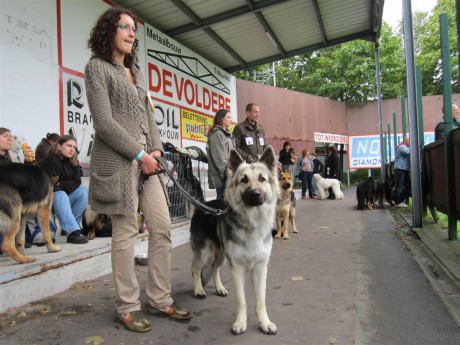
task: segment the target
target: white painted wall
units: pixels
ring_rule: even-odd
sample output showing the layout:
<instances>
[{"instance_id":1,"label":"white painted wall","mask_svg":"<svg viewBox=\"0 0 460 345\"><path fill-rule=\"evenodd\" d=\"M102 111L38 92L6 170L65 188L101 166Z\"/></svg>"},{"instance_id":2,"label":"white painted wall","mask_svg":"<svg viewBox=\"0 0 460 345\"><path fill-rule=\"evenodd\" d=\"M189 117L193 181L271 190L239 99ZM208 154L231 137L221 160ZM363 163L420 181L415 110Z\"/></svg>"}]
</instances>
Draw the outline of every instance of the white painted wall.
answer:
<instances>
[{"instance_id":1,"label":"white painted wall","mask_svg":"<svg viewBox=\"0 0 460 345\"><path fill-rule=\"evenodd\" d=\"M35 147L47 132L70 133L77 137L80 163L89 163L93 131L90 112L87 104L84 79L84 68L92 52L86 47L90 32L97 19L110 6L102 0L42 0L38 1L24 0L0 0L1 23L0 40L0 127L7 127L16 135L26 138L31 146ZM215 102L206 107L204 98L213 95L218 99L225 99L237 123L236 100L236 79L219 68L160 32L150 25L141 21L137 23L139 33L135 36L139 41L139 62L156 108L155 117L163 140L179 146L197 145L204 148L207 139L206 134L220 105ZM161 57L177 54L180 49L180 63L176 66L166 62ZM196 69L191 73L185 70L190 67ZM203 75L211 73L211 80ZM186 65L194 60L199 63Z\"/></svg>"}]
</instances>

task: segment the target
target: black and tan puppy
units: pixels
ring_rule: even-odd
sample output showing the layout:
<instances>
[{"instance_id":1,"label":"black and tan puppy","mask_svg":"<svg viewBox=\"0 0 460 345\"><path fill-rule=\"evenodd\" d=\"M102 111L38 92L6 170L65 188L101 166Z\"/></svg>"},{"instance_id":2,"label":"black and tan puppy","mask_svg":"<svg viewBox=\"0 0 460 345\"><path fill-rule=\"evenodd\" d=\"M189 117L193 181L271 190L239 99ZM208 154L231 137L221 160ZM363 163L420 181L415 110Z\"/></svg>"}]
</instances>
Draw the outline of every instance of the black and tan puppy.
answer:
<instances>
[{"instance_id":1,"label":"black and tan puppy","mask_svg":"<svg viewBox=\"0 0 460 345\"><path fill-rule=\"evenodd\" d=\"M83 215L82 222L82 232L90 241L96 237L112 237L112 225L110 217L106 214L98 213L92 210L90 206L88 206L85 211Z\"/></svg>"},{"instance_id":2,"label":"black and tan puppy","mask_svg":"<svg viewBox=\"0 0 460 345\"><path fill-rule=\"evenodd\" d=\"M288 230L288 224L290 221L294 233L298 233L295 223L296 209L296 199L293 190L294 183L293 178L290 172L284 172L279 175L279 182L280 192L277 204L276 215L277 229L277 233L275 234L275 238L281 238L281 234L284 239L289 239Z\"/></svg>"},{"instance_id":3,"label":"black and tan puppy","mask_svg":"<svg viewBox=\"0 0 460 345\"><path fill-rule=\"evenodd\" d=\"M4 238L1 250L18 263L26 263L33 262L35 258L24 255L25 237L24 230L27 217L37 217L43 233L44 242L49 252L57 252L62 249L53 243L51 238L49 222L53 198L53 185L56 180L50 179L48 175L41 169L35 166L15 163L0 165L0 231L4 234Z\"/></svg>"}]
</instances>

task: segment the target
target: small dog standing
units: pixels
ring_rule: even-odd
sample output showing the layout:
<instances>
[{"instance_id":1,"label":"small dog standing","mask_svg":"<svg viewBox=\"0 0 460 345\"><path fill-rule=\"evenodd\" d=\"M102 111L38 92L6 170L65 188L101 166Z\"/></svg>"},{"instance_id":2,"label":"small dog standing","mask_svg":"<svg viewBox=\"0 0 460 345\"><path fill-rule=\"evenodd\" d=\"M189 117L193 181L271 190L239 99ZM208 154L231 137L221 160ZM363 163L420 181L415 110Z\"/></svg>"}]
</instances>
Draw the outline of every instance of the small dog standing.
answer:
<instances>
[{"instance_id":1,"label":"small dog standing","mask_svg":"<svg viewBox=\"0 0 460 345\"><path fill-rule=\"evenodd\" d=\"M284 239L288 239L288 224L290 220L294 233L298 233L295 223L296 209L296 199L293 190L294 182L292 176L290 172L285 172L280 174L279 180L280 192L277 204L276 218L277 224L277 232L274 238L281 238L281 232Z\"/></svg>"},{"instance_id":2,"label":"small dog standing","mask_svg":"<svg viewBox=\"0 0 460 345\"><path fill-rule=\"evenodd\" d=\"M334 179L324 178L319 174L314 174L314 177L316 182L318 193L318 199L326 199L325 193L325 189L332 188L333 192L335 195L337 200L345 198L340 188L341 184L340 180Z\"/></svg>"},{"instance_id":3,"label":"small dog standing","mask_svg":"<svg viewBox=\"0 0 460 345\"><path fill-rule=\"evenodd\" d=\"M18 263L27 263L35 261L35 258L23 255L25 243L25 228L26 218L37 216L43 235L44 242L49 252L57 252L61 250L61 246L54 245L51 238L49 221L54 194L53 189L54 181L41 169L33 165L27 165L19 163L12 163L0 165L0 231L4 233L4 238L1 250Z\"/></svg>"},{"instance_id":4,"label":"small dog standing","mask_svg":"<svg viewBox=\"0 0 460 345\"><path fill-rule=\"evenodd\" d=\"M203 286L209 280L212 272L216 287L217 294L221 296L227 296L227 291L220 280L219 273L220 266L225 262L225 258L229 261L231 274L235 289L237 304L236 319L232 327L233 334L238 335L247 331L247 306L245 298L245 272L250 270L253 283L259 327L264 334L277 334L277 326L268 319L265 302L267 270L273 242L272 231L279 192L275 155L272 147L268 145L258 162L246 164L234 149L230 153L225 194L225 200L216 200L206 203L215 208L226 208L226 212L219 216L205 214L200 209L196 210L191 222L191 242L193 253L192 271L194 280L194 293L197 298L207 298Z\"/></svg>"}]
</instances>

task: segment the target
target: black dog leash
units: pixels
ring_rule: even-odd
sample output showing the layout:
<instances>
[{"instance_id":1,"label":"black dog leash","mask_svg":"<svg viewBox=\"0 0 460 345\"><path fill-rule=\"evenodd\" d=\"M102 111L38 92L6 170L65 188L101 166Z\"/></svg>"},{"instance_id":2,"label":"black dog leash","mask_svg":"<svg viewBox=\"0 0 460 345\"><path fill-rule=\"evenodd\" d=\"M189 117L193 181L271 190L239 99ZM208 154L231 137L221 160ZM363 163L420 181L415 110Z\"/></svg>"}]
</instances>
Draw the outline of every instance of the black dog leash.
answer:
<instances>
[{"instance_id":1,"label":"black dog leash","mask_svg":"<svg viewBox=\"0 0 460 345\"><path fill-rule=\"evenodd\" d=\"M156 156L154 157L163 168L163 170L159 173L165 172L168 176L173 182L186 199L192 204L206 214L210 214L218 216L222 215L226 213L228 208L223 210L219 209L216 209L204 204L198 200L194 198L181 186L175 178L172 173L168 168L168 164L163 157ZM142 188L144 181L150 176L143 174L142 171L139 178L138 191L140 193L142 192Z\"/></svg>"}]
</instances>

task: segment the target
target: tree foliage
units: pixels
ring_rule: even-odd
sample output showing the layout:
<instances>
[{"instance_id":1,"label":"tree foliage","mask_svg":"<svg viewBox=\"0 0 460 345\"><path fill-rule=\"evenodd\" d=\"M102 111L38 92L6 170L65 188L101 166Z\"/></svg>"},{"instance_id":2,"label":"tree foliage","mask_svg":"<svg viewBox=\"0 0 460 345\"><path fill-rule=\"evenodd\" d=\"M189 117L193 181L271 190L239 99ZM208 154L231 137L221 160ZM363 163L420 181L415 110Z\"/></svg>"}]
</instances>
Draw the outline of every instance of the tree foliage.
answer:
<instances>
[{"instance_id":1,"label":"tree foliage","mask_svg":"<svg viewBox=\"0 0 460 345\"><path fill-rule=\"evenodd\" d=\"M375 52L374 43L361 40L357 40L339 45L285 59L276 63L276 75L278 87L351 103L364 102L377 99ZM442 94L442 70L440 55L440 33L439 15L447 12L449 20L449 37L451 53L451 67L453 92L460 92L460 86L458 80L458 54L456 41L455 0L438 0L438 4L432 12L421 12L417 11L413 14L414 48L417 64L421 66L423 93L427 95ZM393 30L386 22L382 22L381 37L379 52L381 71L382 95L384 99L396 98L406 93L406 78L404 40L402 23ZM238 78L254 80L254 69L249 72L242 71L235 74ZM265 65L255 68L260 72L272 66Z\"/></svg>"}]
</instances>

